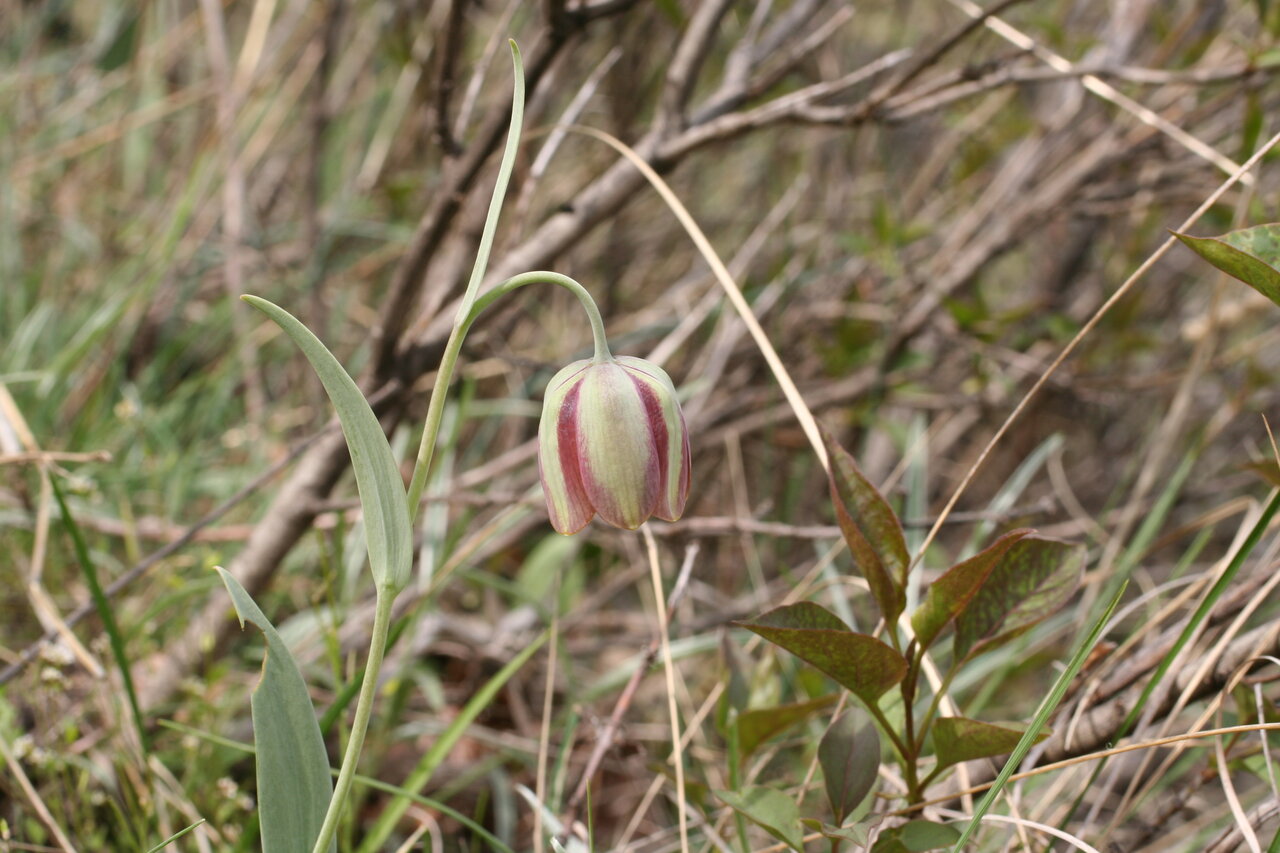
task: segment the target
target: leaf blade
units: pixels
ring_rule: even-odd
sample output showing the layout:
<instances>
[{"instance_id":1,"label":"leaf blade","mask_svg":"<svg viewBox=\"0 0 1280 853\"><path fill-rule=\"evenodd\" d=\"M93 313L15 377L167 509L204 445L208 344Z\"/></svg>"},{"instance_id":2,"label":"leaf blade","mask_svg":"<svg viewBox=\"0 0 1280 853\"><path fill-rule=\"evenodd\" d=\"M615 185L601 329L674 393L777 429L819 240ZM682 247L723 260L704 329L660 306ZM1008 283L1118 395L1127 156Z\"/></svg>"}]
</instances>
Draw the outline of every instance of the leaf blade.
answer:
<instances>
[{"instance_id":1,"label":"leaf blade","mask_svg":"<svg viewBox=\"0 0 1280 853\"><path fill-rule=\"evenodd\" d=\"M931 728L936 758L940 768L976 759L1005 755L1012 752L1026 732L1025 728L997 725L963 717L943 717L936 720ZM1032 742L1037 743L1049 736L1050 732L1043 729L1036 733Z\"/></svg>"},{"instance_id":2,"label":"leaf blade","mask_svg":"<svg viewBox=\"0 0 1280 853\"><path fill-rule=\"evenodd\" d=\"M377 586L397 592L407 583L412 559L412 531L407 498L402 477L381 426L358 386L333 355L315 335L287 311L260 297L245 295L241 299L268 316L297 344L319 377L338 415L348 446L363 512L371 570Z\"/></svg>"},{"instance_id":3,"label":"leaf blade","mask_svg":"<svg viewBox=\"0 0 1280 853\"><path fill-rule=\"evenodd\" d=\"M959 661L993 648L1018 636L1061 607L1075 591L1083 574L1085 551L1083 546L1033 534L1021 538L1010 547L962 612L956 617L955 660Z\"/></svg>"},{"instance_id":4,"label":"leaf blade","mask_svg":"<svg viewBox=\"0 0 1280 853\"><path fill-rule=\"evenodd\" d=\"M1178 239L1212 265L1249 285L1280 306L1280 232L1280 223L1271 223L1233 231L1216 237L1201 238L1173 231Z\"/></svg>"},{"instance_id":5,"label":"leaf blade","mask_svg":"<svg viewBox=\"0 0 1280 853\"><path fill-rule=\"evenodd\" d=\"M841 825L850 813L856 809L870 792L877 777L881 751L879 734L869 716L859 708L852 708L835 721L819 743L818 759L824 773L824 783L836 826Z\"/></svg>"},{"instance_id":6,"label":"leaf blade","mask_svg":"<svg viewBox=\"0 0 1280 853\"><path fill-rule=\"evenodd\" d=\"M838 444L832 434L824 427L821 431L829 456L829 489L837 520L856 566L863 574L886 621L892 623L905 607L905 582L910 560L902 527L890 505L875 487L861 472L851 454Z\"/></svg>"},{"instance_id":7,"label":"leaf blade","mask_svg":"<svg viewBox=\"0 0 1280 853\"><path fill-rule=\"evenodd\" d=\"M930 585L921 604L911 616L913 630L922 648L928 649L946 627L961 613L977 593L986 579L1016 542L1032 532L1025 529L1010 532L976 555L952 567Z\"/></svg>"},{"instance_id":8,"label":"leaf blade","mask_svg":"<svg viewBox=\"0 0 1280 853\"><path fill-rule=\"evenodd\" d=\"M333 790L328 757L307 687L292 654L267 617L231 573L220 567L216 568L231 596L241 627L248 621L260 629L267 645L261 679L250 697L256 753L257 792L263 853L308 853L318 838ZM329 849L336 852L336 842Z\"/></svg>"},{"instance_id":9,"label":"leaf blade","mask_svg":"<svg viewBox=\"0 0 1280 853\"><path fill-rule=\"evenodd\" d=\"M747 710L740 714L737 721L739 732L739 748L743 758L748 757L761 744L837 701L837 694L831 694L809 701Z\"/></svg>"},{"instance_id":10,"label":"leaf blade","mask_svg":"<svg viewBox=\"0 0 1280 853\"><path fill-rule=\"evenodd\" d=\"M900 654L887 645L871 636L854 632L831 612L813 602L800 602L774 609L749 622L736 623L805 660L831 677L868 705L872 705L889 689L900 682L907 672L907 662Z\"/></svg>"},{"instance_id":11,"label":"leaf blade","mask_svg":"<svg viewBox=\"0 0 1280 853\"><path fill-rule=\"evenodd\" d=\"M796 851L803 851L804 847L798 807L790 796L776 789L757 786L740 791L716 791L716 796L732 808Z\"/></svg>"}]
</instances>

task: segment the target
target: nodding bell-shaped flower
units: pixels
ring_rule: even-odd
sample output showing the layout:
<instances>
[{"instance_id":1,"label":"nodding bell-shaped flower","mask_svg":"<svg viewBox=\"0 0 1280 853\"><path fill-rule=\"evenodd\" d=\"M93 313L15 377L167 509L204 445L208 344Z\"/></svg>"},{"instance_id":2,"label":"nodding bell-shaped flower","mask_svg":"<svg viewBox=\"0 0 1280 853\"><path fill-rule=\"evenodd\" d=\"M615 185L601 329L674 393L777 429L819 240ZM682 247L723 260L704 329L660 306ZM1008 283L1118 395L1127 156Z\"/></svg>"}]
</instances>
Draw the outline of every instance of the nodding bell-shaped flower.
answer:
<instances>
[{"instance_id":1,"label":"nodding bell-shaped flower","mask_svg":"<svg viewBox=\"0 0 1280 853\"><path fill-rule=\"evenodd\" d=\"M539 468L552 526L561 534L572 534L583 528L595 514L614 526L635 530L652 515L675 522L683 512L690 484L690 448L686 427L672 381L662 369L641 359L630 357L599 357L572 363L557 373L547 387L539 430Z\"/></svg>"}]
</instances>

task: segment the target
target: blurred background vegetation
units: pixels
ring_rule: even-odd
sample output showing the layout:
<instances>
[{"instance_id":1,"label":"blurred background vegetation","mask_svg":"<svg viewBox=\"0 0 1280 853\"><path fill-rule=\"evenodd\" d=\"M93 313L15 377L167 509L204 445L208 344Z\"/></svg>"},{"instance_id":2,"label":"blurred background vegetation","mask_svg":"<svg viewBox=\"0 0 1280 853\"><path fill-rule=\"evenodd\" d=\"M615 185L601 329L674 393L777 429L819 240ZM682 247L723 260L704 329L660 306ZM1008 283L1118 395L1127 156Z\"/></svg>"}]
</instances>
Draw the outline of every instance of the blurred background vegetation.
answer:
<instances>
[{"instance_id":1,"label":"blurred background vegetation","mask_svg":"<svg viewBox=\"0 0 1280 853\"><path fill-rule=\"evenodd\" d=\"M416 442L435 366L477 243L510 106L509 35L524 47L530 87L525 140L495 247L491 278L548 267L580 279L601 303L616 351L660 360L681 388L694 444L694 486L684 521L654 525L668 577L690 567L673 623L697 849L763 849L772 839L739 828L709 790L726 788L726 686L755 709L832 693L821 676L725 627L792 596L820 601L868 631L871 609L838 544L823 472L756 348L669 209L607 146L556 127L577 122L618 135L662 171L726 260L809 404L899 507L913 547L1012 407L1098 307L1275 128L1280 5L1259 0L1008 0L986 21L967 0L734 2L331 0L0 1L0 450L0 848L112 850L145 850L202 817L206 822L173 849L255 848L248 706L262 644L238 630L212 565L229 565L290 640L323 712L358 672L371 606L354 485L319 382L278 330L233 297L254 292L289 308L328 344L370 395L403 459ZM923 577L1020 524L1090 545L1090 573L1077 606L998 654L952 693L969 715L1026 720L1106 587L1129 575L1131 607L1093 666L1054 729L1126 697L1258 508L1271 450L1261 415L1275 414L1280 336L1274 306L1178 247L1109 312L994 450L923 564ZM532 288L485 317L467 341L409 596L362 770L397 785L476 690L560 612L549 746L548 815L591 825L594 849L679 847L666 764L671 745L661 675L640 679L655 624L642 541L596 524L572 540L553 534L541 505L533 443L543 385L558 366L588 353L589 332L571 296ZM1236 850L1250 822L1266 841L1277 832L1272 776L1257 739L1229 744L1234 787L1204 749L1116 767L1068 814L1089 770L1046 774L1017 788L1019 813L1116 850ZM533 847L533 814L516 786L534 788L549 659L544 650L503 686L424 790L520 850ZM1145 733L1188 731L1205 713L1231 723L1270 713L1265 668L1228 695L1212 647L1278 655L1274 543L1267 540L1189 660L1213 670L1160 707ZM818 712L750 756L742 773L821 804L806 774L826 719ZM1269 156L1192 229L1205 235L1275 219L1277 176ZM90 592L89 567L105 587L137 687L147 739L140 740ZM397 829L458 851L488 844L441 810L415 805ZM993 823L984 849L1044 850L1045 837ZM363 788L343 845L360 838L391 795ZM49 485L60 482L90 558L79 560ZM1102 723L1052 756L1086 753L1109 741ZM575 791L600 740L608 742L586 800Z\"/></svg>"}]
</instances>

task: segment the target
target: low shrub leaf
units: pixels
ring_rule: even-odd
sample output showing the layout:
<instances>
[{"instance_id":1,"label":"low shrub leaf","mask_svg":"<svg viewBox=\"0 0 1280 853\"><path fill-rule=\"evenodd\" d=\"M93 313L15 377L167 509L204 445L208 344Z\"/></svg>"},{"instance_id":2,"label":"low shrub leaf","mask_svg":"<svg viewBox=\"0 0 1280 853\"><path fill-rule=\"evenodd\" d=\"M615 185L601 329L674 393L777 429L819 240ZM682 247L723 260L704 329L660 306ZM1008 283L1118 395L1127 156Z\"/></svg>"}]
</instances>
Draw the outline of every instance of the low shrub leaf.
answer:
<instances>
[{"instance_id":1,"label":"low shrub leaf","mask_svg":"<svg viewBox=\"0 0 1280 853\"><path fill-rule=\"evenodd\" d=\"M1216 237L1202 238L1174 232L1178 239L1215 267L1253 287L1276 304L1280 305L1280 246L1280 223L1271 223L1233 231Z\"/></svg>"},{"instance_id":2,"label":"low shrub leaf","mask_svg":"<svg viewBox=\"0 0 1280 853\"><path fill-rule=\"evenodd\" d=\"M878 773L881 752L879 735L869 715L860 708L851 708L833 723L820 742L818 749L818 759L823 771L826 790L836 825L842 824L845 819L864 799L871 790Z\"/></svg>"},{"instance_id":3,"label":"low shrub leaf","mask_svg":"<svg viewBox=\"0 0 1280 853\"><path fill-rule=\"evenodd\" d=\"M1036 535L1026 535L1011 545L956 620L955 661L961 661L1013 639L1059 609L1076 590L1083 574L1085 551L1083 546Z\"/></svg>"},{"instance_id":4,"label":"low shrub leaf","mask_svg":"<svg viewBox=\"0 0 1280 853\"><path fill-rule=\"evenodd\" d=\"M940 768L971 760L1008 754L1014 749L1025 732L1026 728L998 725L961 717L943 717L936 720L931 730L935 753ZM1039 742L1050 735L1048 729L1038 732L1034 742Z\"/></svg>"},{"instance_id":5,"label":"low shrub leaf","mask_svg":"<svg viewBox=\"0 0 1280 853\"><path fill-rule=\"evenodd\" d=\"M891 624L905 608L905 587L909 558L902 527L897 516L881 494L862 473L851 455L839 445L825 427L822 432L830 460L829 487L838 523L856 566L866 580L885 620Z\"/></svg>"},{"instance_id":6,"label":"low shrub leaf","mask_svg":"<svg viewBox=\"0 0 1280 853\"><path fill-rule=\"evenodd\" d=\"M774 609L749 622L736 623L808 662L831 677L868 705L874 704L887 690L899 683L906 674L907 662L898 652L876 638L850 630L847 625L831 612L813 602L800 602Z\"/></svg>"}]
</instances>

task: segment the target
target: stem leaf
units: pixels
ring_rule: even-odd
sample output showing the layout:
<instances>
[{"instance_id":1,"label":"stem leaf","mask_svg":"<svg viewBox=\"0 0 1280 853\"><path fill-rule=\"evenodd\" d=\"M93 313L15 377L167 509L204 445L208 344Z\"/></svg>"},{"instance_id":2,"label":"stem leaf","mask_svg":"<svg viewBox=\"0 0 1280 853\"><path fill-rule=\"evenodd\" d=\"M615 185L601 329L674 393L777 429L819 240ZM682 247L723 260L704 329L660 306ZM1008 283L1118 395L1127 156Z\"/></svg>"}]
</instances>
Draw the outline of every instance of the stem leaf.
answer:
<instances>
[{"instance_id":1,"label":"stem leaf","mask_svg":"<svg viewBox=\"0 0 1280 853\"><path fill-rule=\"evenodd\" d=\"M738 717L737 724L739 732L739 746L741 757L745 759L762 743L836 702L837 694L831 694L809 701L747 710Z\"/></svg>"},{"instance_id":2,"label":"stem leaf","mask_svg":"<svg viewBox=\"0 0 1280 853\"><path fill-rule=\"evenodd\" d=\"M847 625L831 612L813 602L800 602L774 609L749 622L736 623L805 660L831 677L868 705L872 705L888 690L902 680L907 670L907 661L896 651L876 638L850 630Z\"/></svg>"},{"instance_id":3,"label":"stem leaf","mask_svg":"<svg viewBox=\"0 0 1280 853\"><path fill-rule=\"evenodd\" d=\"M977 593L987 578L1018 540L1032 532L1024 529L1008 533L981 552L951 568L929 586L923 602L911 616L912 626L918 641L923 649L928 649L941 633L965 608Z\"/></svg>"},{"instance_id":4,"label":"stem leaf","mask_svg":"<svg viewBox=\"0 0 1280 853\"><path fill-rule=\"evenodd\" d=\"M371 571L379 588L397 592L407 584L412 560L412 530L404 483L381 425L358 386L324 344L299 321L282 308L256 296L245 295L240 298L264 313L294 340L318 375L337 412L349 449L363 512Z\"/></svg>"},{"instance_id":5,"label":"stem leaf","mask_svg":"<svg viewBox=\"0 0 1280 853\"><path fill-rule=\"evenodd\" d=\"M873 853L919 853L951 846L960 836L960 831L953 826L935 823L925 820L913 820L905 824L883 831L872 849Z\"/></svg>"},{"instance_id":6,"label":"stem leaf","mask_svg":"<svg viewBox=\"0 0 1280 853\"><path fill-rule=\"evenodd\" d=\"M910 559L901 525L896 515L886 500L862 473L851 455L839 445L829 431L823 428L822 433L830 461L829 486L837 520L856 566L865 578L886 622L893 623L905 607L905 582Z\"/></svg>"},{"instance_id":7,"label":"stem leaf","mask_svg":"<svg viewBox=\"0 0 1280 853\"><path fill-rule=\"evenodd\" d=\"M1234 231L1215 237L1201 238L1174 232L1174 236L1215 267L1253 287L1280 306L1280 223L1270 223Z\"/></svg>"},{"instance_id":8,"label":"stem leaf","mask_svg":"<svg viewBox=\"0 0 1280 853\"><path fill-rule=\"evenodd\" d=\"M219 567L218 571L230 595L242 628L247 621L260 628L267 645L261 678L251 697L251 706L256 754L257 795L263 853L309 853L319 835L333 790L327 754L307 687L290 651L274 627L233 575ZM336 853L336 842L328 850Z\"/></svg>"},{"instance_id":9,"label":"stem leaf","mask_svg":"<svg viewBox=\"0 0 1280 853\"><path fill-rule=\"evenodd\" d=\"M962 717L944 717L936 720L931 729L935 753L940 768L971 760L1008 754L1014 749L1025 733L1025 728L997 725ZM1034 737L1033 744L1047 738L1051 732L1043 728Z\"/></svg>"},{"instance_id":10,"label":"stem leaf","mask_svg":"<svg viewBox=\"0 0 1280 853\"><path fill-rule=\"evenodd\" d=\"M818 749L818 759L823 769L824 783L836 825L842 824L847 816L860 804L871 790L878 773L881 751L879 735L869 715L860 708L853 707L833 723L820 742Z\"/></svg>"},{"instance_id":11,"label":"stem leaf","mask_svg":"<svg viewBox=\"0 0 1280 853\"><path fill-rule=\"evenodd\" d=\"M960 661L995 647L1023 633L1060 608L1074 593L1082 577L1086 552L1083 546L1032 534L1020 538L1010 546L956 619L955 660Z\"/></svg>"},{"instance_id":12,"label":"stem leaf","mask_svg":"<svg viewBox=\"0 0 1280 853\"><path fill-rule=\"evenodd\" d=\"M804 851L803 835L798 807L792 798L781 791L772 788L753 786L740 791L717 791L715 795L732 808L796 851Z\"/></svg>"}]
</instances>

